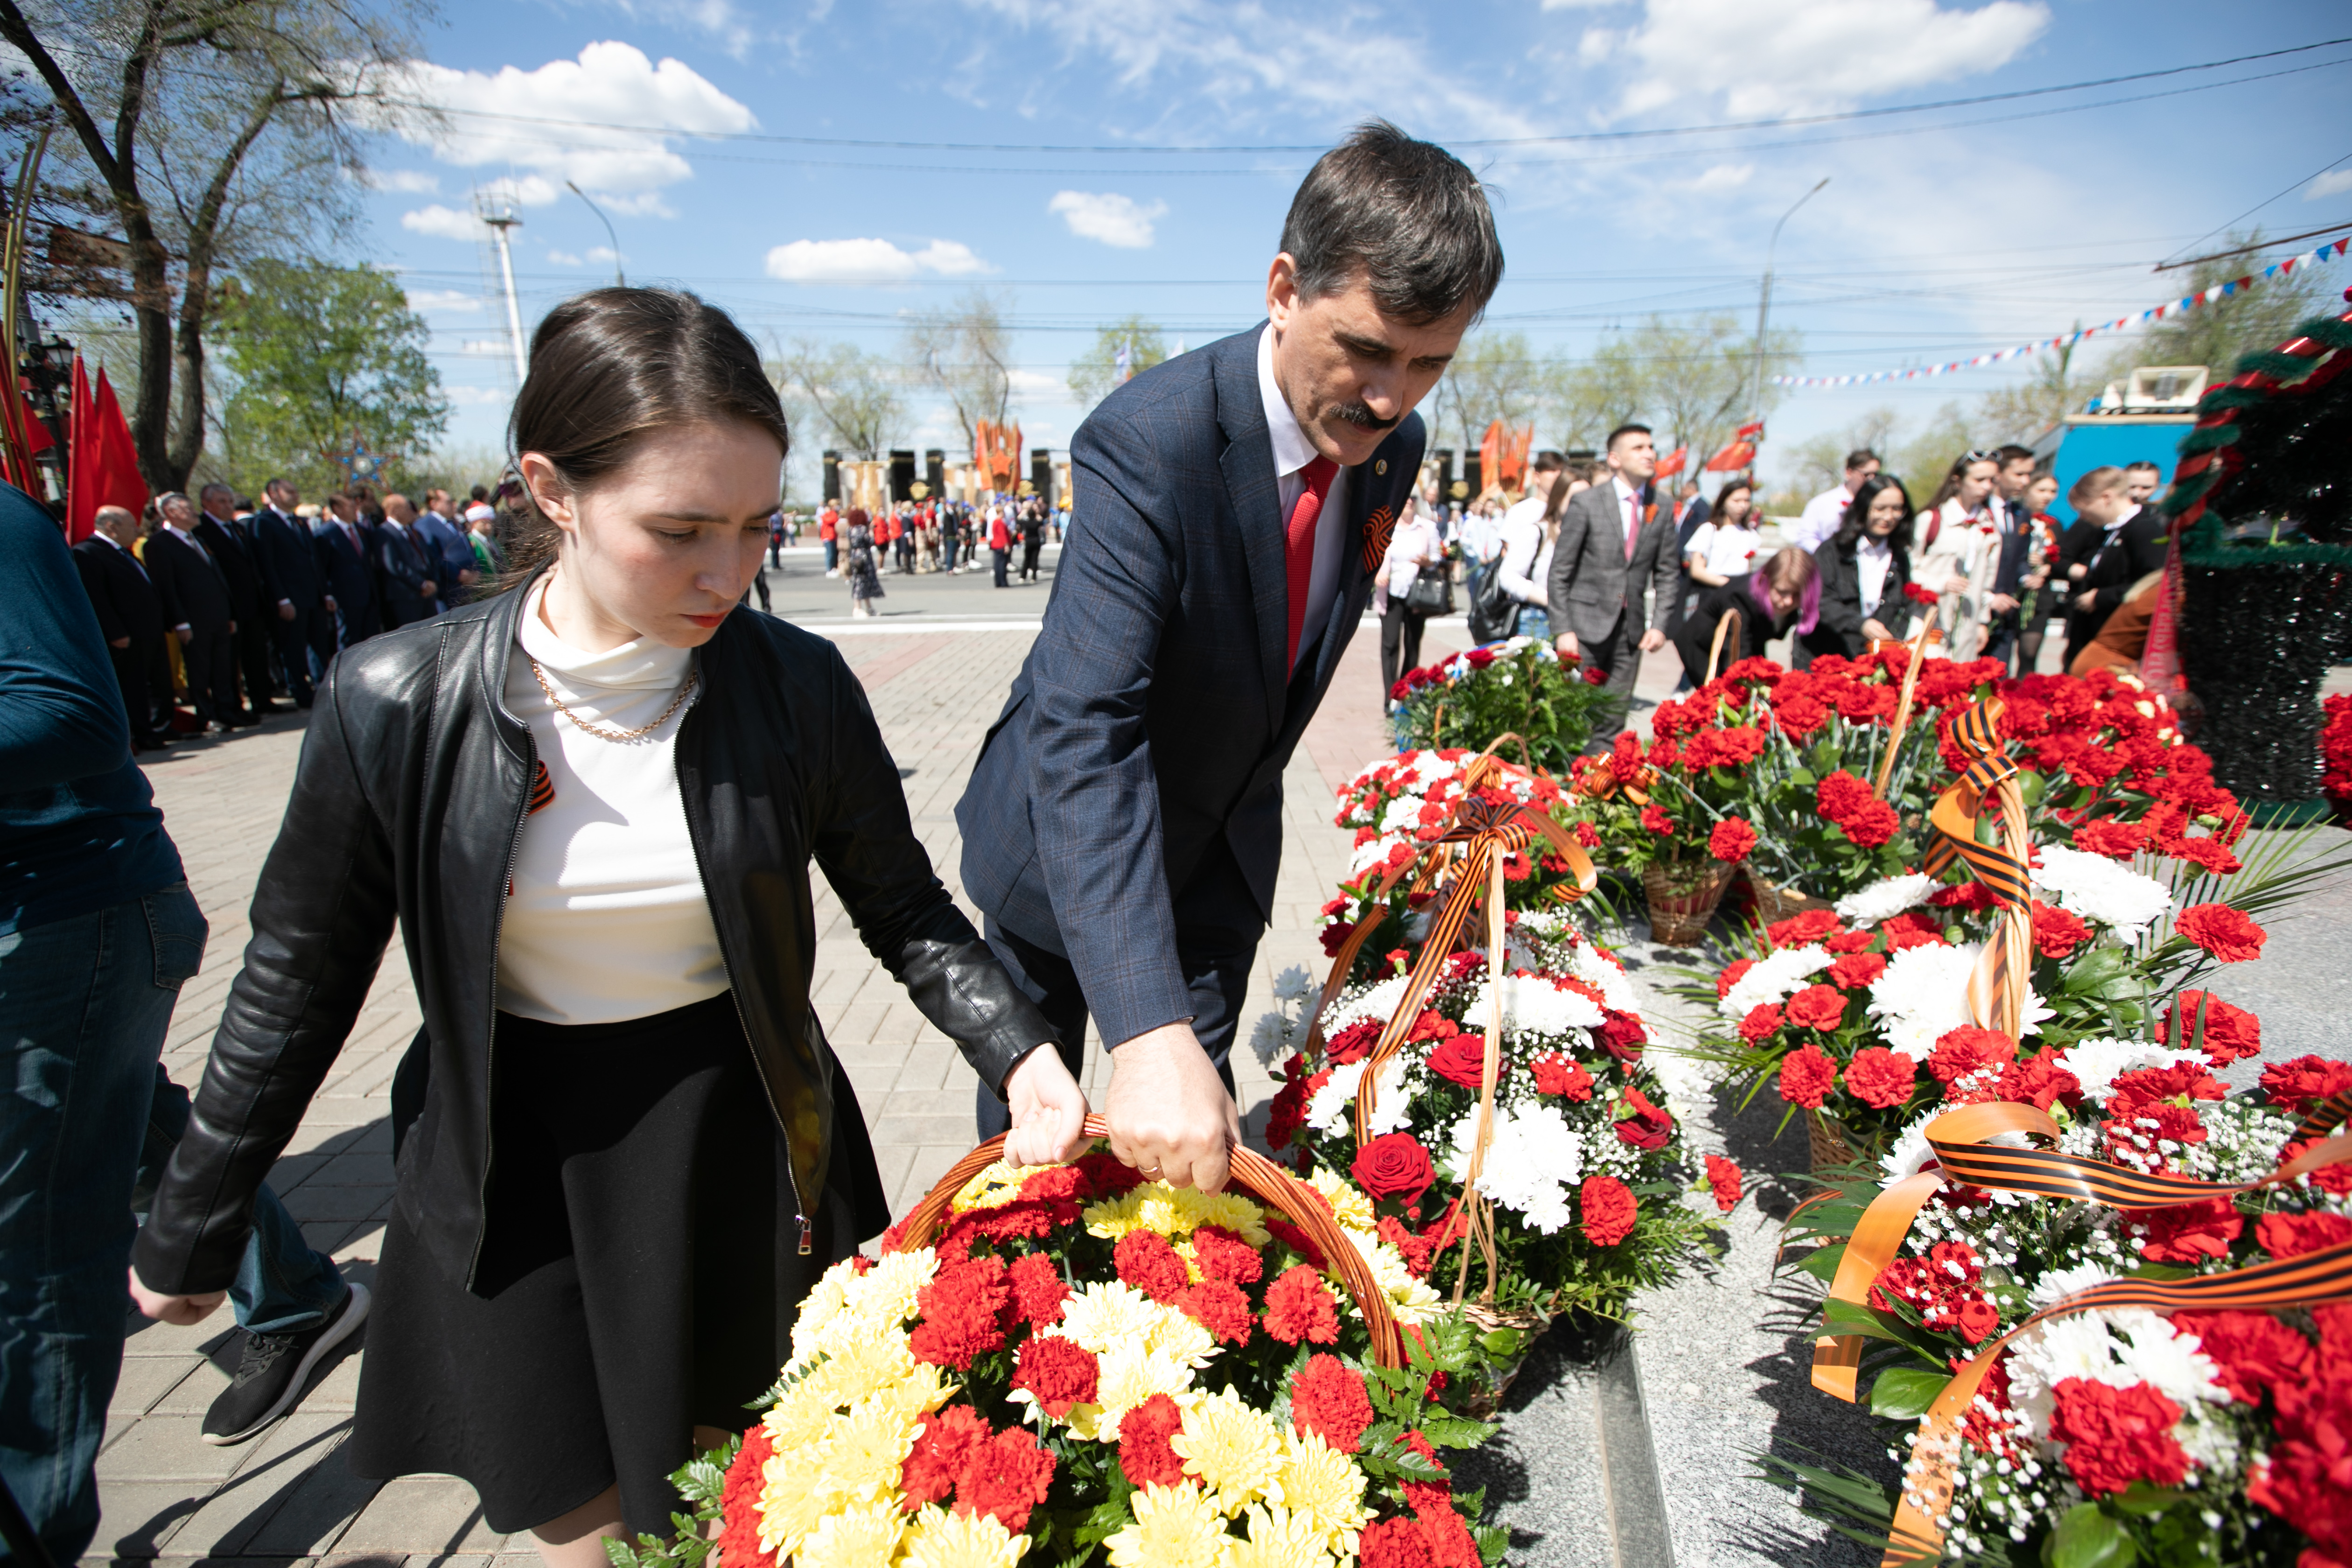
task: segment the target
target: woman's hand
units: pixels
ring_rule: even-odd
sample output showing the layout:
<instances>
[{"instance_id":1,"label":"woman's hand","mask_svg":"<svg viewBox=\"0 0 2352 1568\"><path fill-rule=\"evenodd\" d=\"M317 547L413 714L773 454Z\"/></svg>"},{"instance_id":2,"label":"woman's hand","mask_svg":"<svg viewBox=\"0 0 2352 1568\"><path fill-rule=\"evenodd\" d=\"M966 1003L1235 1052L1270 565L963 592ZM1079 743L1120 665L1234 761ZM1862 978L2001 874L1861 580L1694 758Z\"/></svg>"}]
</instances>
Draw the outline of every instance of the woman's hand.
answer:
<instances>
[{"instance_id":1,"label":"woman's hand","mask_svg":"<svg viewBox=\"0 0 2352 1568\"><path fill-rule=\"evenodd\" d=\"M1010 1163L1027 1165L1065 1163L1076 1155L1085 1142L1083 1125L1088 1109L1085 1095L1062 1060L1058 1049L1049 1042L1034 1048L1012 1069L1005 1081L1011 1123L1003 1155Z\"/></svg>"},{"instance_id":2,"label":"woman's hand","mask_svg":"<svg viewBox=\"0 0 2352 1568\"><path fill-rule=\"evenodd\" d=\"M1874 618L1864 620L1862 630L1864 637L1871 640L1890 642L1895 640L1892 634L1883 623Z\"/></svg>"},{"instance_id":3,"label":"woman's hand","mask_svg":"<svg viewBox=\"0 0 2352 1568\"><path fill-rule=\"evenodd\" d=\"M180 1326L190 1326L201 1321L219 1307L226 1299L226 1291L217 1291L198 1295L167 1295L152 1291L141 1281L134 1268L128 1273L129 1291L142 1314L151 1320Z\"/></svg>"}]
</instances>

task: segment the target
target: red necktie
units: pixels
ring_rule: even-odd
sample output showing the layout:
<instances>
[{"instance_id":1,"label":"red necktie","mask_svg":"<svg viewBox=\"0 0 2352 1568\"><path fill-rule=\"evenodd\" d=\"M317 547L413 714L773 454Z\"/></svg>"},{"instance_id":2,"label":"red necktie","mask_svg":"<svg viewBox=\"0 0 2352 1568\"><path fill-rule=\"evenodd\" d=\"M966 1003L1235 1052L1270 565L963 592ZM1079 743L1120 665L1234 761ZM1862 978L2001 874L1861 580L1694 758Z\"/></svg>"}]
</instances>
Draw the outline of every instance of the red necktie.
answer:
<instances>
[{"instance_id":1,"label":"red necktie","mask_svg":"<svg viewBox=\"0 0 2352 1568\"><path fill-rule=\"evenodd\" d=\"M1319 454L1301 471L1306 485L1293 504L1286 524L1286 551L1288 657L1286 672L1297 665L1313 567L1318 521L1336 473L1336 463Z\"/></svg>"}]
</instances>

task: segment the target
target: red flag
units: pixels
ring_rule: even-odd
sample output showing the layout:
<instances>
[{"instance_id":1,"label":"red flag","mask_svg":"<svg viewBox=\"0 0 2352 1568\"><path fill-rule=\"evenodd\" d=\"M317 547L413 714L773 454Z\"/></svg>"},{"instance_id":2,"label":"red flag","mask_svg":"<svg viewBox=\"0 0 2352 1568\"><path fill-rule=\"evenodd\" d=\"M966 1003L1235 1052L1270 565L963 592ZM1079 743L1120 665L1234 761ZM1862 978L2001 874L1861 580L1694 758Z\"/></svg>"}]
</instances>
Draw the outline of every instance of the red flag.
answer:
<instances>
[{"instance_id":1,"label":"red flag","mask_svg":"<svg viewBox=\"0 0 2352 1568\"><path fill-rule=\"evenodd\" d=\"M1708 460L1705 466L1705 472L1730 472L1743 470L1751 463L1758 448L1750 440L1739 439L1727 446Z\"/></svg>"},{"instance_id":2,"label":"red flag","mask_svg":"<svg viewBox=\"0 0 2352 1568\"><path fill-rule=\"evenodd\" d=\"M68 543L78 542L95 532L94 514L105 505L123 506L135 513L144 507L151 495L139 471L132 438L103 369L98 374L94 396L80 357L77 354L73 373L68 451Z\"/></svg>"},{"instance_id":3,"label":"red flag","mask_svg":"<svg viewBox=\"0 0 2352 1568\"><path fill-rule=\"evenodd\" d=\"M1655 477L1663 479L1680 473L1687 464L1687 447L1679 447L1658 460L1654 472Z\"/></svg>"}]
</instances>

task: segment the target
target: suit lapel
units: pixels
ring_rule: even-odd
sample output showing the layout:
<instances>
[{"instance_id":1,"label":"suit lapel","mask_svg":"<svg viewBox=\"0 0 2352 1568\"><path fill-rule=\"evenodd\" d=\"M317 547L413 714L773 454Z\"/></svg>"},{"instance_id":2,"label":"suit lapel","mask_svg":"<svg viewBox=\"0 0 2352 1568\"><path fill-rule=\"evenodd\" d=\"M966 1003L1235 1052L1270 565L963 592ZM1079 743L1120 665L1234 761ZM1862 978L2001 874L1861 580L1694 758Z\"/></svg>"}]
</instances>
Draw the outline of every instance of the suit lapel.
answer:
<instances>
[{"instance_id":1,"label":"suit lapel","mask_svg":"<svg viewBox=\"0 0 2352 1568\"><path fill-rule=\"evenodd\" d=\"M1241 534L1257 626L1265 700L1270 727L1279 729L1283 715L1286 683L1286 576L1277 478L1256 373L1256 337L1245 333L1224 341L1217 349L1214 368L1219 425L1228 442L1219 461L1229 502Z\"/></svg>"}]
</instances>

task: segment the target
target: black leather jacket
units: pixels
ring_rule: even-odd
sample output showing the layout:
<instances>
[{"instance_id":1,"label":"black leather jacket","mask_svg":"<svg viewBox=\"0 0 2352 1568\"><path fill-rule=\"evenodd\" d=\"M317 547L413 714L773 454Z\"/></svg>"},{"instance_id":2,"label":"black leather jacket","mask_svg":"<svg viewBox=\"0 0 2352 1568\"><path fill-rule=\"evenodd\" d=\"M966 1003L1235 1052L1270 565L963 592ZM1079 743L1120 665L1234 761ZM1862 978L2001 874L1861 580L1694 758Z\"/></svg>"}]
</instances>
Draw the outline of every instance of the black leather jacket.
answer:
<instances>
[{"instance_id":1,"label":"black leather jacket","mask_svg":"<svg viewBox=\"0 0 2352 1568\"><path fill-rule=\"evenodd\" d=\"M197 1294L229 1285L251 1225L251 1196L293 1133L353 1025L398 919L425 1024L403 1076L423 1051L430 1062L423 1114L399 1147L397 1195L404 1215L446 1268L473 1280L493 1157L489 1103L500 914L536 759L530 731L500 700L525 595L518 590L358 645L338 658L319 690L282 827L260 876L244 965L233 986L193 1110L133 1254L140 1279L156 1291ZM807 1000L816 938L807 867L814 858L871 949L997 1092L1013 1064L1055 1032L997 963L940 883L912 829L898 775L862 689L831 643L779 619L737 611L699 651L700 695L681 721L674 752L680 793L730 985L775 1113L789 1137L803 1215L811 1215L829 1159L836 1065Z\"/></svg>"}]
</instances>

